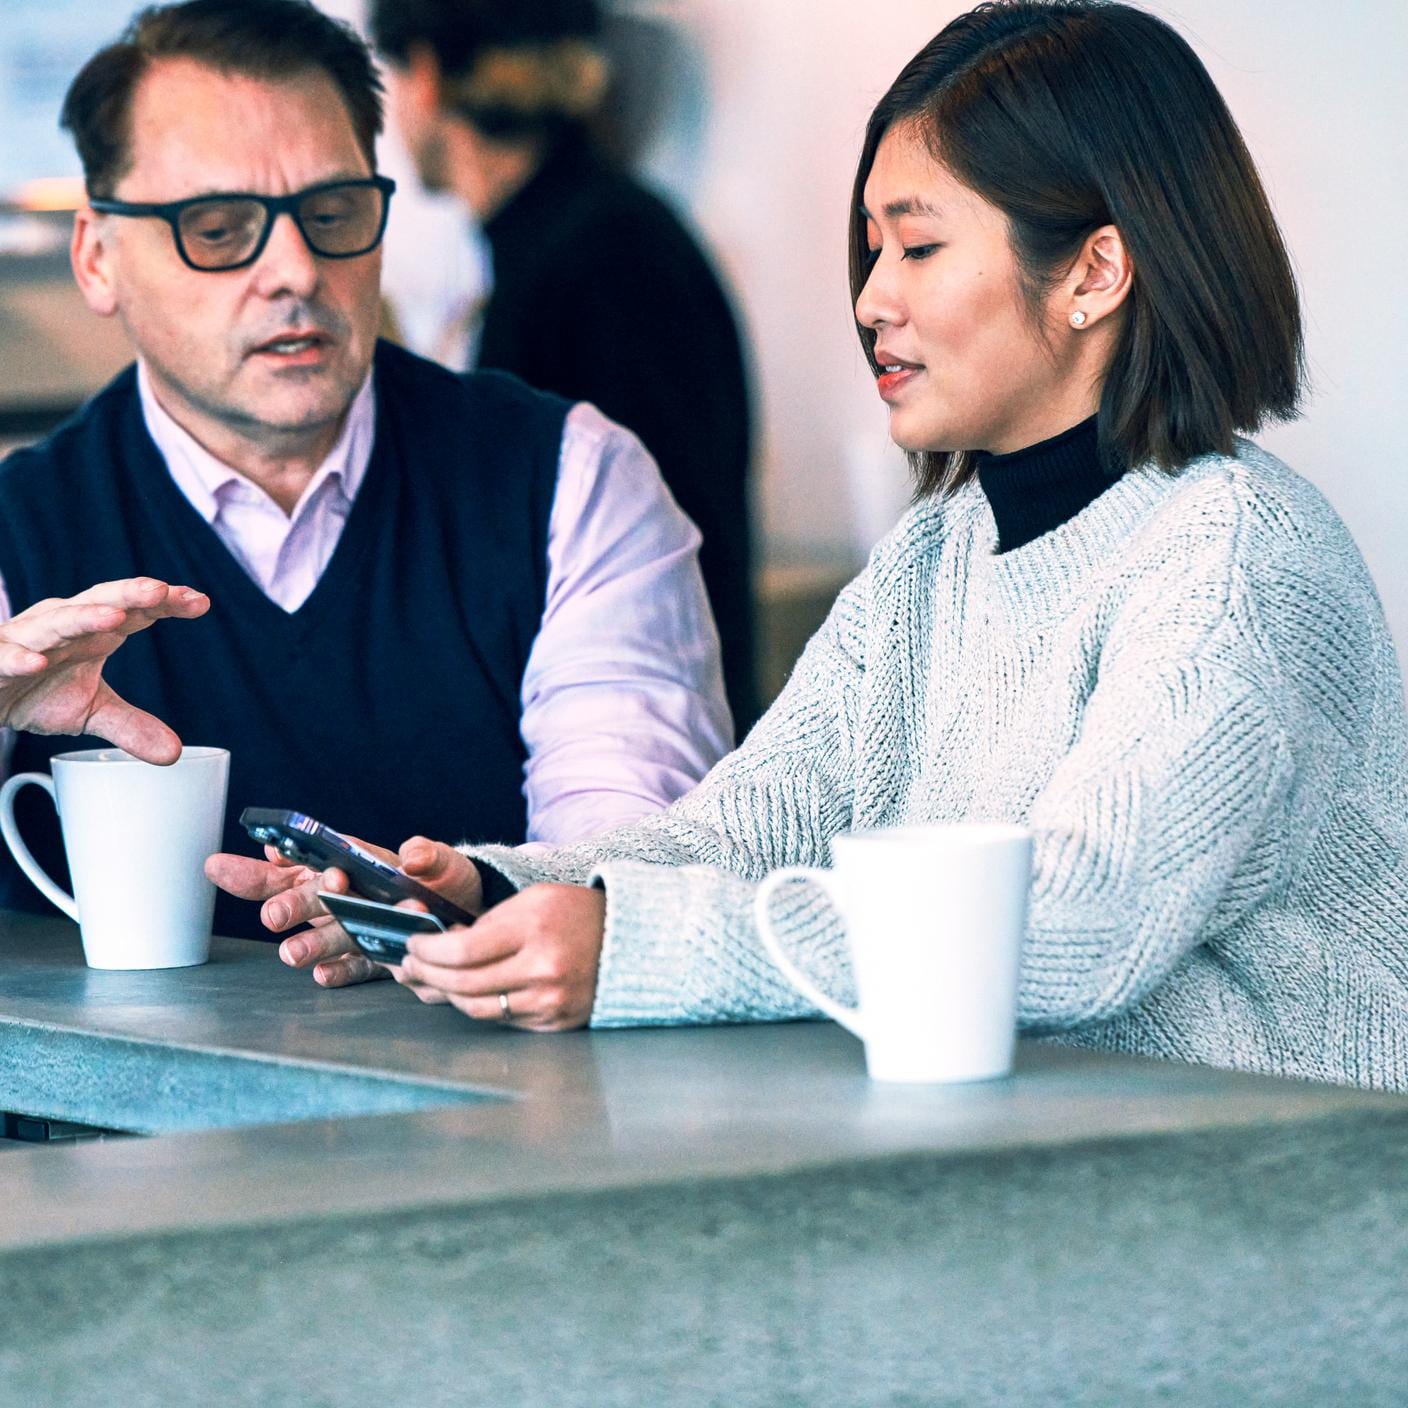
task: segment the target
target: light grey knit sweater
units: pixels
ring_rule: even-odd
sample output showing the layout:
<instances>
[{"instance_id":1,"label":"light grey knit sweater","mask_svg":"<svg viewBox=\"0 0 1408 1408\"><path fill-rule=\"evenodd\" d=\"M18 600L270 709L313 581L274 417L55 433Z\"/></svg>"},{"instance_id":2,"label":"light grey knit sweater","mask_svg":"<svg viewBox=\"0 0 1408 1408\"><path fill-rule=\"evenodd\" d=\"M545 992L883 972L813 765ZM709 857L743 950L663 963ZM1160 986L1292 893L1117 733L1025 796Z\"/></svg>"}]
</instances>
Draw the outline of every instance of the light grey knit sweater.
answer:
<instances>
[{"instance_id":1,"label":"light grey knit sweater","mask_svg":"<svg viewBox=\"0 0 1408 1408\"><path fill-rule=\"evenodd\" d=\"M519 887L539 880L602 881L607 893L606 937L592 1022L595 1026L773 1020L810 1013L762 952L750 913L755 884L775 866L828 863L830 839L842 830L967 819L1025 821L1036 833L1035 878L1019 1000L1021 1027L1067 1043L1371 1086L1408 1089L1408 770L1402 678L1370 577L1346 530L1315 488L1249 441L1232 458L1205 456L1175 476L1132 470L1068 523L1012 552L994 556L994 520L977 485L914 507L842 594L776 703L741 746L667 812L588 842L546 853L491 847L465 848ZM853 997L849 958L835 918L813 887L790 887L777 916L799 960L838 998Z\"/></svg>"}]
</instances>

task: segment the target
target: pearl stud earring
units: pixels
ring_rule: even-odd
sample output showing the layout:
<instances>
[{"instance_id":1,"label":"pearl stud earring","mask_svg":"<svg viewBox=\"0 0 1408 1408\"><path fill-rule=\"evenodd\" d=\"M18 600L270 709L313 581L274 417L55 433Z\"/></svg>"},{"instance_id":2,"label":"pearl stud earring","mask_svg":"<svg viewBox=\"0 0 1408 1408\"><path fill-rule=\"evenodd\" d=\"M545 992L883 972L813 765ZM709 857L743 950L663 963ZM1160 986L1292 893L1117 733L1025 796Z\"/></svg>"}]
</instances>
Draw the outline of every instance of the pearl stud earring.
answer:
<instances>
[{"instance_id":1,"label":"pearl stud earring","mask_svg":"<svg viewBox=\"0 0 1408 1408\"><path fill-rule=\"evenodd\" d=\"M1069 320L1072 326L1079 328L1083 326L1087 320L1087 314L1081 310L1077 310L1071 314Z\"/></svg>"}]
</instances>

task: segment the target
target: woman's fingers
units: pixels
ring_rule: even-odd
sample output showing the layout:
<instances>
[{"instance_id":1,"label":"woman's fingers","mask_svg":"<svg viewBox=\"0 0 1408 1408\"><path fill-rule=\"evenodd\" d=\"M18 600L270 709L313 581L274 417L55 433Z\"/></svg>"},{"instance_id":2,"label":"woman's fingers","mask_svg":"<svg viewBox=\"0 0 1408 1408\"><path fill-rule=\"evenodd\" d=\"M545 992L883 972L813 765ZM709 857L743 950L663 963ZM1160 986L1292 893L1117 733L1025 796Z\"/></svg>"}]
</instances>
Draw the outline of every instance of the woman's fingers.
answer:
<instances>
[{"instance_id":1,"label":"woman's fingers","mask_svg":"<svg viewBox=\"0 0 1408 1408\"><path fill-rule=\"evenodd\" d=\"M501 921L497 908L490 917L481 918L475 925L454 925L442 933L414 934L408 943L415 963L447 972L474 969L503 962L521 949L525 937L514 923Z\"/></svg>"},{"instance_id":2,"label":"woman's fingers","mask_svg":"<svg viewBox=\"0 0 1408 1408\"><path fill-rule=\"evenodd\" d=\"M507 989L536 985L543 975L533 972L520 958L520 950L497 961L473 966L446 966L427 961L421 956L408 954L402 965L403 972L408 980L429 985L446 992L468 996L492 996Z\"/></svg>"},{"instance_id":3,"label":"woman's fingers","mask_svg":"<svg viewBox=\"0 0 1408 1408\"><path fill-rule=\"evenodd\" d=\"M399 983L415 994L420 1001L427 1004L447 1004L450 1000L448 995L439 990L411 980L400 967L387 967L385 971Z\"/></svg>"},{"instance_id":4,"label":"woman's fingers","mask_svg":"<svg viewBox=\"0 0 1408 1408\"><path fill-rule=\"evenodd\" d=\"M427 984L446 993L457 1008L480 1020L499 1020L534 1030L562 1030L584 1025L590 1020L605 921L605 897L600 890L574 885L546 884L533 886L493 909L476 926L456 926L442 934L412 935L402 972L409 980Z\"/></svg>"},{"instance_id":5,"label":"woman's fingers","mask_svg":"<svg viewBox=\"0 0 1408 1408\"><path fill-rule=\"evenodd\" d=\"M536 1018L511 1006L509 1010L510 1015L505 1017L502 1005L497 995L488 998L478 997L469 997L456 993L446 995L445 999L467 1016L477 1021L493 1022L505 1025L532 1027Z\"/></svg>"},{"instance_id":6,"label":"woman's fingers","mask_svg":"<svg viewBox=\"0 0 1408 1408\"><path fill-rule=\"evenodd\" d=\"M397 862L405 873L471 913L478 914L482 909L482 887L477 867L463 854L445 843L418 836L409 839L402 845Z\"/></svg>"}]
</instances>

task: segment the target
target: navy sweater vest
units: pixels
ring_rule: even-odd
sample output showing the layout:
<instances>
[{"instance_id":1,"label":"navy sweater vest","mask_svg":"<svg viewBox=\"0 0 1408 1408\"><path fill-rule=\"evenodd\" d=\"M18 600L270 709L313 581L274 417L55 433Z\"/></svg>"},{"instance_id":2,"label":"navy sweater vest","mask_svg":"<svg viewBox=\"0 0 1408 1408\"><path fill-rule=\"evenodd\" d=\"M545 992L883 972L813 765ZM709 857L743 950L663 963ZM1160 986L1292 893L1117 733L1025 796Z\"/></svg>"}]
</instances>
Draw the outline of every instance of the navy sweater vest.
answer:
<instances>
[{"instance_id":1,"label":"navy sweater vest","mask_svg":"<svg viewBox=\"0 0 1408 1408\"><path fill-rule=\"evenodd\" d=\"M168 722L187 744L224 746L232 752L224 848L254 853L236 818L250 804L302 810L343 831L394 847L410 835L520 843L526 835L519 689L546 602L548 528L567 404L496 372L460 377L384 342L375 355L376 431L369 468L331 561L305 604L290 614L264 596L173 482L144 425L133 368L126 371L45 443L12 455L0 468L0 569L15 613L46 597L68 597L100 581L143 575L198 587L211 596L211 610L197 622L161 621L120 646L104 675L121 696ZM27 788L17 815L38 860L66 883L58 830L48 799ZM96 741L19 735L11 770L47 770L52 755ZM255 905L219 897L216 932L266 938ZM0 875L0 905L47 907L6 855Z\"/></svg>"}]
</instances>

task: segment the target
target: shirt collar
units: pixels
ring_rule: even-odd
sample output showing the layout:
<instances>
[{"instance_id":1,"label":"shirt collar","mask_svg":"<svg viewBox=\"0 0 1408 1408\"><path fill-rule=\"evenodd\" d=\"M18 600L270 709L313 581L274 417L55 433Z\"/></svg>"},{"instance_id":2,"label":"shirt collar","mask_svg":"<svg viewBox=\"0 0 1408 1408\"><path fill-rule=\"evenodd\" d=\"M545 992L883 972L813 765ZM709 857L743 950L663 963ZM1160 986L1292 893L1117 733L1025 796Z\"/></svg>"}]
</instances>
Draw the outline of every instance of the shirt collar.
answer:
<instances>
[{"instance_id":1,"label":"shirt collar","mask_svg":"<svg viewBox=\"0 0 1408 1408\"><path fill-rule=\"evenodd\" d=\"M147 365L139 359L137 380L140 402L146 427L163 458L172 477L192 505L208 523L215 521L232 484L252 482L209 452L161 406L152 387ZM371 456L375 425L375 404L372 375L370 371L352 401L337 439L314 475L294 511L294 517L328 478L340 478L342 492L349 502L354 500L366 473Z\"/></svg>"}]
</instances>

